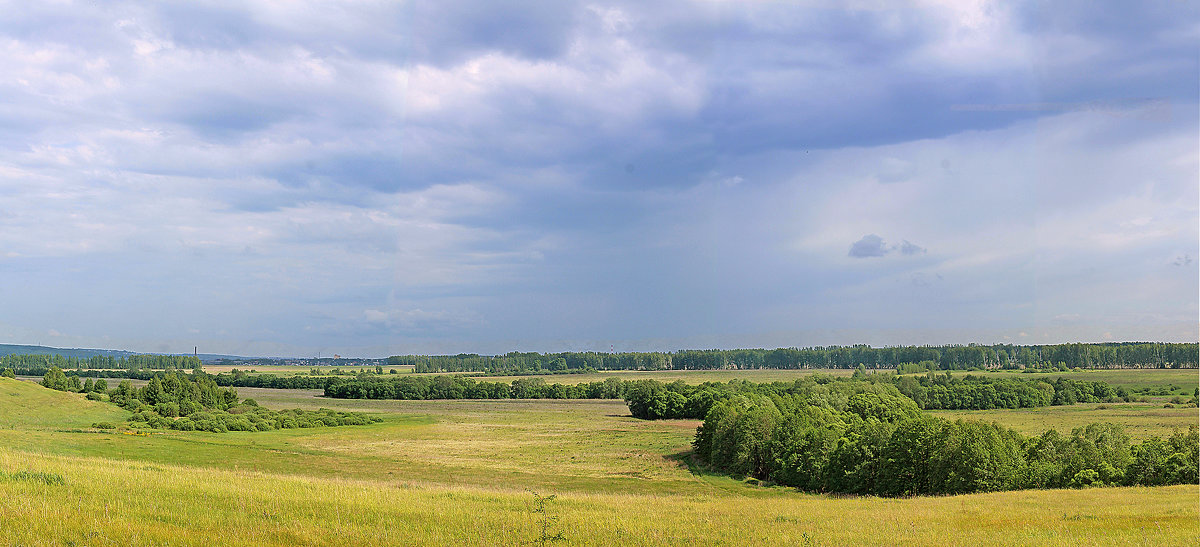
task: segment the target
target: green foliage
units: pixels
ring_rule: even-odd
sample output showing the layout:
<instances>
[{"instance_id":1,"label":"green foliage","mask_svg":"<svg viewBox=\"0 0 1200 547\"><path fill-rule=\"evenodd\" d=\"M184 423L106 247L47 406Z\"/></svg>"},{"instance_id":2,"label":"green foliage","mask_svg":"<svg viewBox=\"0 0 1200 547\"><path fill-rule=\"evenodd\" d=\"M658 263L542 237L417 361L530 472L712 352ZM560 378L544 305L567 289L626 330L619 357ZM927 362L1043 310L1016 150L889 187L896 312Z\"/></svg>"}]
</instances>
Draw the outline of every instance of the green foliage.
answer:
<instances>
[{"instance_id":1,"label":"green foliage","mask_svg":"<svg viewBox=\"0 0 1200 547\"><path fill-rule=\"evenodd\" d=\"M188 431L204 431L222 433L233 431L267 431L283 429L333 427L348 425L363 425L379 422L380 418L356 412L343 412L326 409L311 411L296 409L274 411L255 406L238 405L225 410L205 409L176 419L160 414L154 410L145 409L133 414L130 419L131 426Z\"/></svg>"},{"instance_id":2,"label":"green foliage","mask_svg":"<svg viewBox=\"0 0 1200 547\"><path fill-rule=\"evenodd\" d=\"M61 369L57 367L54 367L45 373L41 385L50 389L61 391L71 391L69 381Z\"/></svg>"},{"instance_id":3,"label":"green foliage","mask_svg":"<svg viewBox=\"0 0 1200 547\"><path fill-rule=\"evenodd\" d=\"M953 376L948 372L941 374L930 372L920 377L890 377L902 393L914 400L921 408L929 410L944 409L984 410L1002 408L1024 408L1070 404L1081 402L1114 402L1129 399L1128 394L1103 382L1089 382L1058 377L1052 381L1042 380L1024 380L1012 378L993 378L973 375Z\"/></svg>"},{"instance_id":4,"label":"green foliage","mask_svg":"<svg viewBox=\"0 0 1200 547\"><path fill-rule=\"evenodd\" d=\"M165 355L133 355L116 358L104 355L87 358L75 357L66 357L56 354L12 354L0 356L0 366L21 369L50 369L56 367L60 369L95 370L109 370L118 369L127 371L148 370L182 370L197 369L201 367L200 360L193 356Z\"/></svg>"},{"instance_id":5,"label":"green foliage","mask_svg":"<svg viewBox=\"0 0 1200 547\"><path fill-rule=\"evenodd\" d=\"M620 399L632 382L627 382L614 378L599 382L572 385L556 384L547 384L543 378L520 378L511 383L479 381L468 377L443 375L433 376L422 376L408 375L396 377L385 377L370 375L363 375L352 380L336 378L324 380L324 395L334 398L425 400L447 399Z\"/></svg>"},{"instance_id":6,"label":"green foliage","mask_svg":"<svg viewBox=\"0 0 1200 547\"><path fill-rule=\"evenodd\" d=\"M192 431L226 432L231 431L265 431L281 429L362 425L378 422L380 418L354 412L342 412L325 409L314 411L293 410L275 411L260 407L252 398L240 402L235 390L218 387L209 375L191 376L177 372L157 373L144 387L135 389L128 380L121 382L116 389L109 392L110 401L133 413L127 420L135 427Z\"/></svg>"},{"instance_id":7,"label":"green foliage","mask_svg":"<svg viewBox=\"0 0 1200 547\"><path fill-rule=\"evenodd\" d=\"M821 398L817 389L779 395L739 395L715 404L697 431L694 443L695 453L711 466L735 476L748 476L810 491L890 496L958 494L1019 489L1128 485L1196 484L1200 458L1195 425L1186 433L1177 432L1167 439L1152 438L1133 447L1121 427L1113 424L1090 424L1064 436L1052 430L1031 439L995 424L960 420L952 422L923 415L910 400L894 393L861 390L842 400L834 390ZM842 382L852 386L864 382Z\"/></svg>"},{"instance_id":8,"label":"green foliage","mask_svg":"<svg viewBox=\"0 0 1200 547\"><path fill-rule=\"evenodd\" d=\"M63 477L57 473L30 471L22 471L10 472L0 471L0 482L29 482L53 486L64 485L65 481Z\"/></svg>"},{"instance_id":9,"label":"green foliage","mask_svg":"<svg viewBox=\"0 0 1200 547\"><path fill-rule=\"evenodd\" d=\"M0 373L0 377L15 378L16 376L14 369L10 367L3 369Z\"/></svg>"}]
</instances>

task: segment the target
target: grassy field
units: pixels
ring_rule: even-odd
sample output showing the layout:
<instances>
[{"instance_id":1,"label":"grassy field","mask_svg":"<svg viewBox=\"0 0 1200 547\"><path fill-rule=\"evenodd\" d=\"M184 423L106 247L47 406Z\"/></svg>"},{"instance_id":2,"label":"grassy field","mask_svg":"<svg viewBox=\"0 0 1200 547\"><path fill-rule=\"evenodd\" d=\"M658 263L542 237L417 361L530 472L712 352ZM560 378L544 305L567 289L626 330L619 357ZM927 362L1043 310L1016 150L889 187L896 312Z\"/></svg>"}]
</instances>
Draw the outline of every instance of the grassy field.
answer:
<instances>
[{"instance_id":1,"label":"grassy field","mask_svg":"<svg viewBox=\"0 0 1200 547\"><path fill-rule=\"evenodd\" d=\"M1024 409L968 410L943 410L929 411L933 415L949 419L962 419L995 422L1018 431L1026 435L1039 435L1050 429L1055 429L1062 433L1068 433L1075 428L1096 422L1110 422L1122 424L1132 439L1142 439L1152 436L1166 437L1177 429L1186 431L1189 425L1198 424L1197 408L1164 408L1160 403L1082 403L1068 406L1054 406Z\"/></svg>"},{"instance_id":2,"label":"grassy field","mask_svg":"<svg viewBox=\"0 0 1200 547\"><path fill-rule=\"evenodd\" d=\"M547 509L570 545L795 544L1142 544L1191 543L1200 533L1197 486L1024 492L897 500L832 498L762 487L689 469L683 460L698 422L685 420L643 421L633 419L620 401L393 401L320 399L313 390L238 389L269 408L329 408L375 412L385 421L368 426L248 433L156 432L144 437L86 429L94 421L122 421L126 412L107 404L0 377L0 473L0 512L0 544L300 544L537 544L539 517L532 511L533 491L560 496ZM60 474L65 484L3 478L21 470ZM1129 408L1139 417L1151 409Z\"/></svg>"},{"instance_id":3,"label":"grassy field","mask_svg":"<svg viewBox=\"0 0 1200 547\"><path fill-rule=\"evenodd\" d=\"M995 371L977 372L955 371L954 375L959 376L969 374L980 376L1020 379L1024 380L1039 379L1053 380L1060 377L1086 381L1100 381L1108 383L1115 387L1122 386L1132 390L1145 388L1174 387L1173 393L1191 396L1200 384L1200 370L1194 369L1122 369L1120 370L1084 370L1068 372L1036 373L1025 373L1017 371Z\"/></svg>"},{"instance_id":4,"label":"grassy field","mask_svg":"<svg viewBox=\"0 0 1200 547\"><path fill-rule=\"evenodd\" d=\"M431 487L178 466L112 462L105 459L20 454L0 448L0 468L21 468L62 475L65 485L0 481L0 542L25 545L177 544L182 545L241 544L514 545L538 544L541 518L532 511L532 494L506 488ZM828 498L760 488L722 487L698 478L693 493L685 495L565 493L548 503L549 533L562 533L567 545L838 545L857 544L970 545L1189 544L1197 537L1196 486L1041 492L1037 491L901 500Z\"/></svg>"}]
</instances>

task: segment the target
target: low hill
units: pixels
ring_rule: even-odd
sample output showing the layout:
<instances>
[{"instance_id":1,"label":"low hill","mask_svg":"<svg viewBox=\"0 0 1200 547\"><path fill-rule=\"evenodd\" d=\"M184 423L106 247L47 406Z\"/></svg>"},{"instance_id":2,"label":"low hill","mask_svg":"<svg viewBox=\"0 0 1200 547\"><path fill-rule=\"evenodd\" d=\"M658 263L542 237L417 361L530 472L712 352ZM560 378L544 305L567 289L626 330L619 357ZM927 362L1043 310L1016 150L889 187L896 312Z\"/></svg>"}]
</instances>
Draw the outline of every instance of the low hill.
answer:
<instances>
[{"instance_id":1,"label":"low hill","mask_svg":"<svg viewBox=\"0 0 1200 547\"><path fill-rule=\"evenodd\" d=\"M90 358L96 356L107 356L118 357L135 355L134 352L119 350L75 348L58 348L34 345L6 344L0 344L0 356L13 354L22 355L26 354L41 355L60 355L64 357Z\"/></svg>"},{"instance_id":2,"label":"low hill","mask_svg":"<svg viewBox=\"0 0 1200 547\"><path fill-rule=\"evenodd\" d=\"M60 348L36 345L6 344L0 344L0 356L9 355L59 355L65 357L73 357L85 359L96 356L110 356L116 358L147 354L170 355L192 355L188 353L165 354L154 352L135 352L123 350L80 348ZM223 359L240 360L249 358L239 356L220 354L198 354L201 361L206 363Z\"/></svg>"},{"instance_id":3,"label":"low hill","mask_svg":"<svg viewBox=\"0 0 1200 547\"><path fill-rule=\"evenodd\" d=\"M130 413L107 402L88 401L83 394L57 391L45 388L35 383L0 377L0 429L17 427L24 428L36 427L67 428L87 427L96 422L108 422L119 423L125 421Z\"/></svg>"}]
</instances>

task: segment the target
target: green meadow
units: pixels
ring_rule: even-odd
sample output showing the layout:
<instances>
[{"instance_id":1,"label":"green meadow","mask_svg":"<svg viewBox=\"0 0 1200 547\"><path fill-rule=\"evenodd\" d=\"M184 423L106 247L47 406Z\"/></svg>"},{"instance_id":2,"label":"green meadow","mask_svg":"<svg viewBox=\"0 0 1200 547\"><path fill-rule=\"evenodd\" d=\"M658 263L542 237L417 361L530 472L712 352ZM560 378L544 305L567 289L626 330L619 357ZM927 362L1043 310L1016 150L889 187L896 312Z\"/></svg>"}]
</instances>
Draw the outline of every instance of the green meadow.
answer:
<instances>
[{"instance_id":1,"label":"green meadow","mask_svg":"<svg viewBox=\"0 0 1200 547\"><path fill-rule=\"evenodd\" d=\"M1172 387L1172 393L1191 396L1200 384L1200 372L1196 369L1089 369L1063 372L984 371L980 372L964 371L953 371L952 374L959 376L969 374L973 375L1027 380L1038 379L1053 380L1060 377L1086 381L1100 381L1108 383L1115 387L1123 386L1129 389Z\"/></svg>"},{"instance_id":2,"label":"green meadow","mask_svg":"<svg viewBox=\"0 0 1200 547\"><path fill-rule=\"evenodd\" d=\"M907 499L853 498L811 495L703 472L687 458L698 420L634 420L622 400L407 401L323 399L319 390L238 389L239 394L269 408L325 408L376 413L384 421L372 425L222 434L157 430L145 434L89 428L93 422L122 422L129 413L112 405L0 377L0 544L29 545L361 544L574 545L835 545L858 544L970 545L1189 544L1200 534L1197 486L1011 492ZM1105 420L1123 423L1135 437L1163 433L1196 421L1195 409L1165 409L1160 405L1132 403L1045 408L1036 410L958 412L953 415L999 422L1027 433ZM535 494L557 496L538 511Z\"/></svg>"},{"instance_id":3,"label":"green meadow","mask_svg":"<svg viewBox=\"0 0 1200 547\"><path fill-rule=\"evenodd\" d=\"M1197 408L1166 408L1160 403L1080 403L1074 405L1054 406L1020 409L968 410L939 410L929 411L932 415L952 420L961 418L997 423L1028 436L1039 435L1050 429L1055 429L1063 433L1097 422L1121 423L1131 438L1139 440L1153 436L1166 437L1176 430L1187 430L1188 426L1198 422Z\"/></svg>"}]
</instances>

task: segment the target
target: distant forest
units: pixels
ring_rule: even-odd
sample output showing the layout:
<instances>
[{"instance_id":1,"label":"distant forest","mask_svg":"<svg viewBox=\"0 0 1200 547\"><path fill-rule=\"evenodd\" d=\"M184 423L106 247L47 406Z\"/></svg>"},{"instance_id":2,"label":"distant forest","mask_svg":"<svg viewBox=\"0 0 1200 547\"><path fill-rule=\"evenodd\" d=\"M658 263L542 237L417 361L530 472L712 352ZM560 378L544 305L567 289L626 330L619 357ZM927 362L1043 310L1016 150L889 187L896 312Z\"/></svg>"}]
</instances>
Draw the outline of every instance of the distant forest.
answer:
<instances>
[{"instance_id":1,"label":"distant forest","mask_svg":"<svg viewBox=\"0 0 1200 547\"><path fill-rule=\"evenodd\" d=\"M201 361L193 356L169 355L132 355L117 357L106 355L87 357L66 356L55 354L13 354L0 356L0 368L25 369L48 369L56 367L60 369L101 369L133 371L146 370L193 370L201 367Z\"/></svg>"},{"instance_id":2,"label":"distant forest","mask_svg":"<svg viewBox=\"0 0 1200 547\"><path fill-rule=\"evenodd\" d=\"M590 352L530 353L512 352L497 356L466 354L439 356L393 356L388 359L388 366L414 366L416 372L480 372L517 374L585 370L701 370L724 369L852 369L861 366L876 369L897 369L907 373L933 370L1091 368L1197 368L1199 346L1195 343L1125 343L1031 345L1027 346L1006 344L987 345L906 346L877 348L864 345L802 348L715 350L686 350L674 352L642 352L610 353Z\"/></svg>"}]
</instances>

